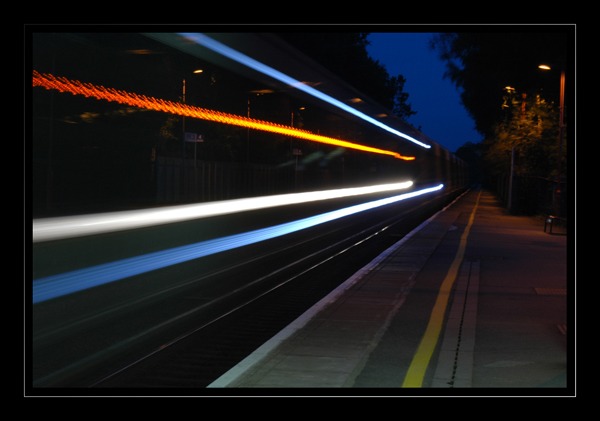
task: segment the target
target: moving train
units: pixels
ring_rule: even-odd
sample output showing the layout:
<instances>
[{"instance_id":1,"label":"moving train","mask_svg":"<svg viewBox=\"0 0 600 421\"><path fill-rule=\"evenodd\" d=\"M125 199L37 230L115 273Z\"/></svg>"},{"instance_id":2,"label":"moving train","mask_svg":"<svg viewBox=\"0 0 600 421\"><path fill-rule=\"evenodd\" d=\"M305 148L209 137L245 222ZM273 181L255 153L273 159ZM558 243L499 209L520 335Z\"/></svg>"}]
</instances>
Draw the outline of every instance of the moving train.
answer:
<instances>
[{"instance_id":1,"label":"moving train","mask_svg":"<svg viewBox=\"0 0 600 421\"><path fill-rule=\"evenodd\" d=\"M394 225L399 233L420 217L438 208L468 188L470 170L462 160L272 34L236 33L56 33L32 33L31 171L32 246L31 283L25 286L31 303L31 377L35 386L79 385L103 375L194 328L197 314L214 304L215 315L232 309L219 307L236 293L256 288L260 296L283 276L293 278L314 269L316 258L328 261ZM339 267L349 270L379 251L375 246L367 246ZM429 201L427 212L420 205Z\"/></svg>"},{"instance_id":2,"label":"moving train","mask_svg":"<svg viewBox=\"0 0 600 421\"><path fill-rule=\"evenodd\" d=\"M446 188L461 188L469 182L468 167L464 161L283 41L277 34L241 33L33 33L33 64L32 113L32 206L34 218L231 199L244 197L359 186L410 178L417 185L443 183Z\"/></svg>"}]
</instances>

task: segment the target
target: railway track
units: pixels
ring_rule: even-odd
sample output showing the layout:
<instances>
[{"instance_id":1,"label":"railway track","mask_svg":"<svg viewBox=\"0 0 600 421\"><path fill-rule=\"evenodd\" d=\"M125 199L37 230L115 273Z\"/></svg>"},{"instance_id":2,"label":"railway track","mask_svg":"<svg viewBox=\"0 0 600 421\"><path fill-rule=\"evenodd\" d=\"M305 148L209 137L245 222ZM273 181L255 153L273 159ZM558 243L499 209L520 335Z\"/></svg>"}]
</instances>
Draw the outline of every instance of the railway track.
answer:
<instances>
[{"instance_id":1,"label":"railway track","mask_svg":"<svg viewBox=\"0 0 600 421\"><path fill-rule=\"evenodd\" d=\"M219 305L211 307L210 311L191 313L177 328L133 352L125 353L107 363L61 379L47 386L88 388L90 393L111 393L114 389L144 390L144 394L160 393L161 389L193 389L204 388L285 327L363 266L450 200L446 197L421 202L417 209L411 206L391 207L384 212L362 216L337 225L326 231L322 229L304 233L291 244L289 239L281 239L259 255L246 258L246 263L221 270L220 279L253 279L251 288L239 286L237 292L227 299L221 299ZM185 301L194 297L194 290L190 289L175 299ZM380 219L373 223L374 214ZM243 251L237 256L238 262Z\"/></svg>"}]
</instances>

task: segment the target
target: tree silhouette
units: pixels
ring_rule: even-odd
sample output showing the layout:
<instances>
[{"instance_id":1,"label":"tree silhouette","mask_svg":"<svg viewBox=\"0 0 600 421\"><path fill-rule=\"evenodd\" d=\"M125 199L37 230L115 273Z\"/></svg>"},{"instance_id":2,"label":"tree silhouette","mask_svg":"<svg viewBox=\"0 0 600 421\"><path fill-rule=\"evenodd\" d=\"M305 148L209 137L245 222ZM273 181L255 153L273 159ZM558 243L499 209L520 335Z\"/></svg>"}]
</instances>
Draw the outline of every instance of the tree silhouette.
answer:
<instances>
[{"instance_id":1,"label":"tree silhouette","mask_svg":"<svg viewBox=\"0 0 600 421\"><path fill-rule=\"evenodd\" d=\"M367 51L369 33L358 32L290 32L278 34L281 38L360 91L364 93L391 111L399 118L405 121L417 112L412 110L408 100L409 94L403 91L406 80L403 75L391 76L380 62L371 58Z\"/></svg>"}]
</instances>

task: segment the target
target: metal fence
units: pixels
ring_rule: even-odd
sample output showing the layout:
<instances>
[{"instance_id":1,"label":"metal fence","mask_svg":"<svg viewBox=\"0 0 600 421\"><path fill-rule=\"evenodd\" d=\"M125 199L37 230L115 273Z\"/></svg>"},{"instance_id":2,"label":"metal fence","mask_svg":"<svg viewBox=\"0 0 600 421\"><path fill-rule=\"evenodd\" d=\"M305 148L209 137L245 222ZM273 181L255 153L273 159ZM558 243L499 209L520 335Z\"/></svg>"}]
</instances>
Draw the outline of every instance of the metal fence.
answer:
<instances>
[{"instance_id":1,"label":"metal fence","mask_svg":"<svg viewBox=\"0 0 600 421\"><path fill-rule=\"evenodd\" d=\"M557 185L556 181L538 177L514 175L511 188L510 178L508 174L497 177L494 184L489 187L494 187L498 197L505 205L510 212L515 214L540 215L558 214L557 216L567 217L568 201L566 184L563 179L561 186L560 204L555 205L555 192Z\"/></svg>"},{"instance_id":2,"label":"metal fence","mask_svg":"<svg viewBox=\"0 0 600 421\"><path fill-rule=\"evenodd\" d=\"M297 178L294 167L280 167L256 164L186 160L178 158L158 157L156 163L156 192L157 204L166 204L222 200L242 197L277 194L294 191Z\"/></svg>"}]
</instances>

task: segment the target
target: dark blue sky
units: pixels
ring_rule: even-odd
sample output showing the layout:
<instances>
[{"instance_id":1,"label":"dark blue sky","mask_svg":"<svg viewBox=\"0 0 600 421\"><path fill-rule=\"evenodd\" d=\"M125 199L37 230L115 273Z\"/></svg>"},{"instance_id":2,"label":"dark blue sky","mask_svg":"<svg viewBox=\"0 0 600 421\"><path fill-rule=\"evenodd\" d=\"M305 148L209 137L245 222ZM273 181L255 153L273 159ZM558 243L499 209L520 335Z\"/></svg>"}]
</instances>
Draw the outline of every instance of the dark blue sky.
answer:
<instances>
[{"instance_id":1,"label":"dark blue sky","mask_svg":"<svg viewBox=\"0 0 600 421\"><path fill-rule=\"evenodd\" d=\"M404 75L406 82L403 91L409 94L408 101L412 109L416 114L409 118L408 122L413 126L444 147L453 152L465 143L470 142L476 143L482 140L480 135L474 128L474 122L460 102L460 92L451 81L443 76L445 71L445 63L438 58L437 52L428 48L428 43L433 34L429 33L372 33L368 39L370 43L367 49L371 57L386 68L390 76Z\"/></svg>"}]
</instances>

